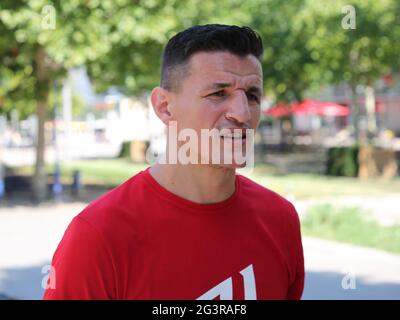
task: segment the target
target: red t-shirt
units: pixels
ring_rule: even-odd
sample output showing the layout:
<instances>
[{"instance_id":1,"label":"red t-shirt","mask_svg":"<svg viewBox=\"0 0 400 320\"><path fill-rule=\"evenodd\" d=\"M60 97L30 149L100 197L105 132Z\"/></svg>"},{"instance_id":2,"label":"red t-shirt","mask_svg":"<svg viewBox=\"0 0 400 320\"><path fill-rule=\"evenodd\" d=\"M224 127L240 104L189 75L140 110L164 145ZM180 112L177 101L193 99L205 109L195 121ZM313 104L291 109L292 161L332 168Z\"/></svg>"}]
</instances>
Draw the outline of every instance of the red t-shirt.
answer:
<instances>
[{"instance_id":1,"label":"red t-shirt","mask_svg":"<svg viewBox=\"0 0 400 320\"><path fill-rule=\"evenodd\" d=\"M163 188L151 175L148 168L134 176L118 187L93 202L74 218L65 233L54 255L52 263L54 273L50 275L54 282L45 292L44 299L225 299L301 299L304 283L304 264L299 221L296 211L289 202L277 194L240 175L236 175L236 188L234 194L224 201L214 204L198 204L182 198Z\"/></svg>"}]
</instances>

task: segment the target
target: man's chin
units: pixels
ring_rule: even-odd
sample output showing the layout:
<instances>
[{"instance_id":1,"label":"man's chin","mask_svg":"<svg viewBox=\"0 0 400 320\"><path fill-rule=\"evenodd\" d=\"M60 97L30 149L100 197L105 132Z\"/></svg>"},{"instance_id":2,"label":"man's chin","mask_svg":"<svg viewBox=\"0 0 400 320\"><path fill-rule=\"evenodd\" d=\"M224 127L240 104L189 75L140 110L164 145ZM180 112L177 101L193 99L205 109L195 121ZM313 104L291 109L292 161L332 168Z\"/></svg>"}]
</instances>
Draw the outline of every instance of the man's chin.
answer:
<instances>
[{"instance_id":1,"label":"man's chin","mask_svg":"<svg viewBox=\"0 0 400 320\"><path fill-rule=\"evenodd\" d=\"M240 169L246 167L246 162L244 163L240 163L242 164L237 163L233 163L227 164L223 163L219 164L215 164L213 165L217 166L221 168L230 169Z\"/></svg>"}]
</instances>

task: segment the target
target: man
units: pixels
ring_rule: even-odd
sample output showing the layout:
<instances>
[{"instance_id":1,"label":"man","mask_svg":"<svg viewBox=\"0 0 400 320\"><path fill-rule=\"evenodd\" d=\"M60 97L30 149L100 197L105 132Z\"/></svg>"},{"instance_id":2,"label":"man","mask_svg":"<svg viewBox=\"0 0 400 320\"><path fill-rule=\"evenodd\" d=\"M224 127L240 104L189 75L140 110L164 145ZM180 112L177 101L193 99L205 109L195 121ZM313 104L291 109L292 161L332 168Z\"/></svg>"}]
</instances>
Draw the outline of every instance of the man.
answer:
<instances>
[{"instance_id":1,"label":"man","mask_svg":"<svg viewBox=\"0 0 400 320\"><path fill-rule=\"evenodd\" d=\"M260 102L263 86L261 65L262 43L260 38L251 28L220 25L193 26L171 38L164 51L160 87L154 88L150 98L156 114L168 127L167 161L163 164L159 163L141 172L91 204L72 221L54 255L53 264L55 284L46 290L44 299L301 299L304 281L304 266L299 221L296 211L290 203L275 193L234 172L245 164L234 159L228 162L229 155L244 154L237 147L248 146L249 133L258 126L260 115ZM212 149L209 145L190 150L192 162L182 163L187 153L180 153L179 149L185 142L173 136L172 123L178 132L189 129L200 138L202 129L221 133L218 138L221 147Z\"/></svg>"}]
</instances>

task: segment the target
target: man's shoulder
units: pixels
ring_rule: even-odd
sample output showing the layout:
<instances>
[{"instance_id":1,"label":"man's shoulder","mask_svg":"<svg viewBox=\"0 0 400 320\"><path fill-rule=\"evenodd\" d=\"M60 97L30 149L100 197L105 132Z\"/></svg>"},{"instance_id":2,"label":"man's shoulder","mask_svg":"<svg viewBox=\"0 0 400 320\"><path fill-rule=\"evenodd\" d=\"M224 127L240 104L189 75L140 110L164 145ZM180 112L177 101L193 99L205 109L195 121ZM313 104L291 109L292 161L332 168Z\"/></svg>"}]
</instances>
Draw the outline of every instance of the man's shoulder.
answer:
<instances>
[{"instance_id":1,"label":"man's shoulder","mask_svg":"<svg viewBox=\"0 0 400 320\"><path fill-rule=\"evenodd\" d=\"M282 196L276 192L254 181L249 178L242 175L238 175L238 179L240 179L240 183L242 191L248 196L261 197L260 199L268 200L288 206L293 206L290 202Z\"/></svg>"},{"instance_id":2,"label":"man's shoulder","mask_svg":"<svg viewBox=\"0 0 400 320\"><path fill-rule=\"evenodd\" d=\"M287 213L291 219L298 219L297 211L292 203L281 195L274 191L264 186L263 186L247 177L241 175L237 175L240 180L241 192L244 197L259 204L266 209L280 212L281 213Z\"/></svg>"},{"instance_id":3,"label":"man's shoulder","mask_svg":"<svg viewBox=\"0 0 400 320\"><path fill-rule=\"evenodd\" d=\"M143 175L144 171L141 171L127 180L122 184L107 192L92 202L79 213L78 216L96 227L102 227L112 226L122 220L131 219L135 219L135 215L139 210L135 210L135 206L139 206L142 201L139 199L144 199L145 191L143 187Z\"/></svg>"}]
</instances>

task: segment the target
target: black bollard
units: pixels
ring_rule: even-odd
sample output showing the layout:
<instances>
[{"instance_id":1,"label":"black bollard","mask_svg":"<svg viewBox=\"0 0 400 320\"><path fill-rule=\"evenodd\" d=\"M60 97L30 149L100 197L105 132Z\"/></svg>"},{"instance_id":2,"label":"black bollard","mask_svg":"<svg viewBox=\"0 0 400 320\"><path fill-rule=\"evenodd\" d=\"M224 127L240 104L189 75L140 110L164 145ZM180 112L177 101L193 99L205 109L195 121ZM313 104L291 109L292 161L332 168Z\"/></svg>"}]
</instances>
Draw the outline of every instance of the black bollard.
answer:
<instances>
[{"instance_id":1,"label":"black bollard","mask_svg":"<svg viewBox=\"0 0 400 320\"><path fill-rule=\"evenodd\" d=\"M72 190L72 194L76 196L79 196L81 192L82 189L81 174L79 170L75 170L73 173L73 180L71 188Z\"/></svg>"},{"instance_id":2,"label":"black bollard","mask_svg":"<svg viewBox=\"0 0 400 320\"><path fill-rule=\"evenodd\" d=\"M53 184L52 188L53 196L55 200L59 200L61 196L62 192L62 185L60 180L61 176L60 168L57 164L55 167L53 179Z\"/></svg>"},{"instance_id":3,"label":"black bollard","mask_svg":"<svg viewBox=\"0 0 400 320\"><path fill-rule=\"evenodd\" d=\"M0 161L0 201L5 195L5 187L4 168L2 163Z\"/></svg>"},{"instance_id":4,"label":"black bollard","mask_svg":"<svg viewBox=\"0 0 400 320\"><path fill-rule=\"evenodd\" d=\"M5 183L3 178L1 176L0 179L0 200L4 197L5 193Z\"/></svg>"}]
</instances>

